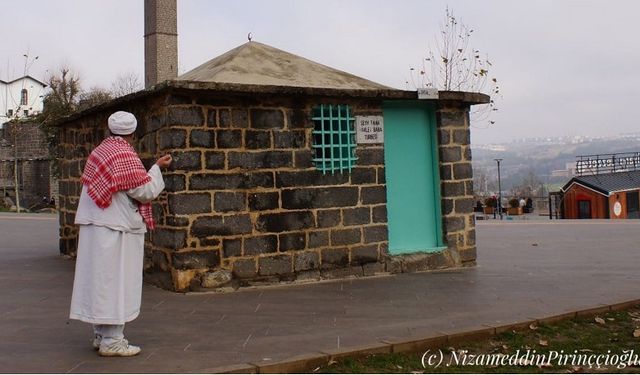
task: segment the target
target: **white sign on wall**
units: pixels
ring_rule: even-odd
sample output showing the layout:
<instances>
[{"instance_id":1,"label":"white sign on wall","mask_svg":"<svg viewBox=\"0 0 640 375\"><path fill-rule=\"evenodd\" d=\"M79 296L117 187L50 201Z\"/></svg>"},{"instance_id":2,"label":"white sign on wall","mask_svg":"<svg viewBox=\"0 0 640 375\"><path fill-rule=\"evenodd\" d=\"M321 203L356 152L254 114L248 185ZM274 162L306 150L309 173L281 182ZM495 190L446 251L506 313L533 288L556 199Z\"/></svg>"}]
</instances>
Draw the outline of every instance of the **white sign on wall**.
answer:
<instances>
[{"instance_id":1,"label":"white sign on wall","mask_svg":"<svg viewBox=\"0 0 640 375\"><path fill-rule=\"evenodd\" d=\"M357 141L358 144L370 144L383 143L384 141L383 116L356 116L355 120Z\"/></svg>"}]
</instances>

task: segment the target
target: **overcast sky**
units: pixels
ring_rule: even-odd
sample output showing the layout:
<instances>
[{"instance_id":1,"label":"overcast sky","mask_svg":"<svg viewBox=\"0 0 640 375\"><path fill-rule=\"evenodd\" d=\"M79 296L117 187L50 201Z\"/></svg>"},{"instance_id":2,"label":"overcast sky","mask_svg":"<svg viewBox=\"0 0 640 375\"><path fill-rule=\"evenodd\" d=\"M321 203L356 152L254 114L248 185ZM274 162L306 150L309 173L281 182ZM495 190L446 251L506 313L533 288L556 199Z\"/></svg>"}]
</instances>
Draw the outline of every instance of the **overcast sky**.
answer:
<instances>
[{"instance_id":1,"label":"overcast sky","mask_svg":"<svg viewBox=\"0 0 640 375\"><path fill-rule=\"evenodd\" d=\"M574 135L599 136L640 130L636 108L640 103L640 41L638 29L640 1L630 0L589 1L435 0L178 0L179 66L182 73L247 41L247 33L251 31L255 40L389 86L405 89L410 67L419 65L438 31L447 4L461 21L475 30L471 42L474 47L488 54L493 63L491 74L499 80L503 94L493 126L487 127L484 122L472 126L472 143L502 142L521 137ZM108 88L118 75L134 71L143 82L143 0L1 0L3 17L0 27L0 79L13 79L23 74L26 52L30 57L30 74L40 80L64 64L80 74L84 87L99 86Z\"/></svg>"}]
</instances>

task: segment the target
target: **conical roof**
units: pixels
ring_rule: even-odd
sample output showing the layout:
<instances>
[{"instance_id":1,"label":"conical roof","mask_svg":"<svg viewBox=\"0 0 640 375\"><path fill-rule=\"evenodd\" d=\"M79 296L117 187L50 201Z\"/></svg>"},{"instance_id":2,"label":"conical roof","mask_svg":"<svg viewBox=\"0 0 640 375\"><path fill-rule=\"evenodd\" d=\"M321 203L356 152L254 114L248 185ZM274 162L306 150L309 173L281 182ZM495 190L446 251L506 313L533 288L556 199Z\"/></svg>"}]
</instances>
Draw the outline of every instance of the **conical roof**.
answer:
<instances>
[{"instance_id":1,"label":"conical roof","mask_svg":"<svg viewBox=\"0 0 640 375\"><path fill-rule=\"evenodd\" d=\"M255 85L353 90L393 90L392 88L373 82L339 70L314 62L304 58L255 41L250 41L215 58L178 77L177 81L189 81Z\"/></svg>"}]
</instances>

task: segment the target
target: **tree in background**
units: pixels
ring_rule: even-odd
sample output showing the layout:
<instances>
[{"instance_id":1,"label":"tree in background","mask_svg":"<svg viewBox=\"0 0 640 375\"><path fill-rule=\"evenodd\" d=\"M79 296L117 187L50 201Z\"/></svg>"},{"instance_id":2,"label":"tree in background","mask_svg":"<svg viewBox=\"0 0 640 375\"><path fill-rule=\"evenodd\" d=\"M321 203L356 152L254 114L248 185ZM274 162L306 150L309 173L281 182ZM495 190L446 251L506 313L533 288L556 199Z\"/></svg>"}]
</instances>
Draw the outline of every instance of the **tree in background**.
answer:
<instances>
[{"instance_id":1,"label":"tree in background","mask_svg":"<svg viewBox=\"0 0 640 375\"><path fill-rule=\"evenodd\" d=\"M427 56L422 62L420 69L410 68L410 83L416 88L420 87L433 88L446 91L468 91L488 94L491 98L488 104L475 106L471 113L473 123L486 122L493 125L492 114L498 110L495 101L501 97L497 79L489 74L492 66L487 55L483 55L480 51L471 47L470 41L474 31L456 18L453 12L446 7L444 21L440 28L440 32L435 38L436 49L430 47Z\"/></svg>"},{"instance_id":2,"label":"tree in background","mask_svg":"<svg viewBox=\"0 0 640 375\"><path fill-rule=\"evenodd\" d=\"M123 96L142 90L143 86L140 80L136 74L132 72L127 72L129 73L124 73L118 76L112 84L111 88L111 92L114 97L119 97Z\"/></svg>"}]
</instances>

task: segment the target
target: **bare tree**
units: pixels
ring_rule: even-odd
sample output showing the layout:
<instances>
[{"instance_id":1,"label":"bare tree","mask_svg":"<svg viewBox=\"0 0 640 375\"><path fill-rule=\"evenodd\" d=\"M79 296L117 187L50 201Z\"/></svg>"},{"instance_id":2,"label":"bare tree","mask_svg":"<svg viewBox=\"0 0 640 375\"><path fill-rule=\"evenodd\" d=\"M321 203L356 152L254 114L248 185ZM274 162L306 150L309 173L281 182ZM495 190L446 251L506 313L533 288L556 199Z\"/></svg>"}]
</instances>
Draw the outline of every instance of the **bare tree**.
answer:
<instances>
[{"instance_id":1,"label":"bare tree","mask_svg":"<svg viewBox=\"0 0 640 375\"><path fill-rule=\"evenodd\" d=\"M87 109L106 102L113 99L113 94L109 91L105 89L98 87L92 87L89 91L84 91L80 94L78 98L78 102L76 106L76 110L82 110Z\"/></svg>"},{"instance_id":2,"label":"bare tree","mask_svg":"<svg viewBox=\"0 0 640 375\"><path fill-rule=\"evenodd\" d=\"M490 120L492 112L497 111L495 100L501 96L497 78L490 76L491 63L486 54L482 54L479 50L471 47L470 42L474 30L468 27L455 17L452 11L446 7L444 21L441 25L439 34L435 38L436 48L429 48L428 56L422 61L420 69L410 68L410 81L406 83L415 87L431 87L447 91L466 91L484 93L491 96L490 104L476 107L472 114L472 120L476 122L486 120L491 124L495 122Z\"/></svg>"},{"instance_id":3,"label":"bare tree","mask_svg":"<svg viewBox=\"0 0 640 375\"><path fill-rule=\"evenodd\" d=\"M133 72L130 72L119 75L116 79L112 84L111 88L111 92L114 97L119 97L123 96L142 90L143 88L142 84L138 76Z\"/></svg>"}]
</instances>

